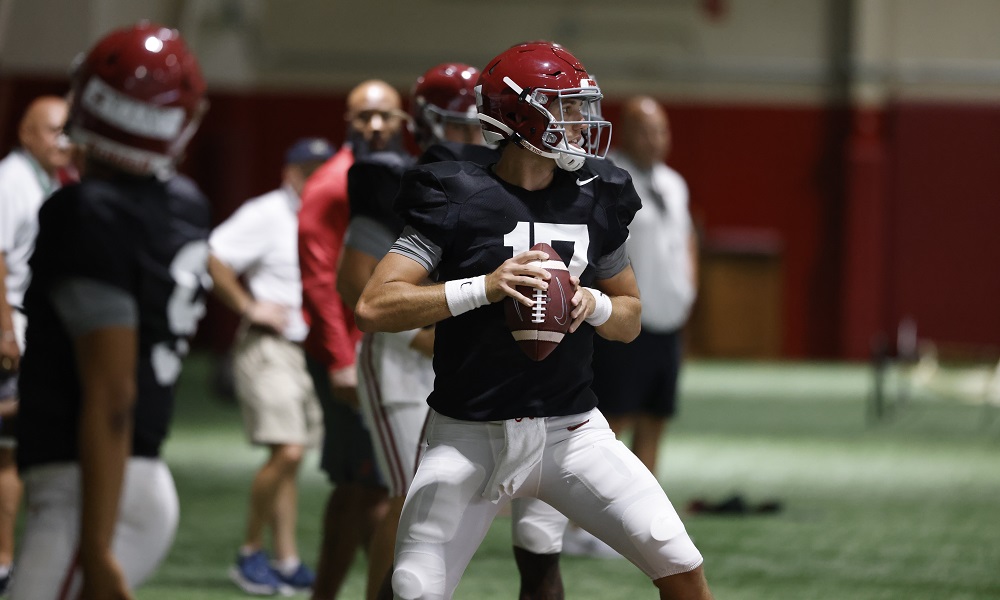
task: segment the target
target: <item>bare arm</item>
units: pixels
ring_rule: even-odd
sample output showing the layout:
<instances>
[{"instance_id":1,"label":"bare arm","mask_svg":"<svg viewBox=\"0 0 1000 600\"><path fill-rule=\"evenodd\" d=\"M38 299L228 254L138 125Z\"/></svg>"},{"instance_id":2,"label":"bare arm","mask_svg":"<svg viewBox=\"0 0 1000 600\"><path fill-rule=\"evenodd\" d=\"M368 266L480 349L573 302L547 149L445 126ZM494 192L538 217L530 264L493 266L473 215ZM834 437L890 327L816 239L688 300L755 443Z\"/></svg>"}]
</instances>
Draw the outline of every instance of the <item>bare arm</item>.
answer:
<instances>
[{"instance_id":1,"label":"bare arm","mask_svg":"<svg viewBox=\"0 0 1000 600\"><path fill-rule=\"evenodd\" d=\"M348 306L354 308L357 304L366 285L379 262L378 258L360 250L345 245L341 252L336 284L337 291Z\"/></svg>"},{"instance_id":2,"label":"bare arm","mask_svg":"<svg viewBox=\"0 0 1000 600\"><path fill-rule=\"evenodd\" d=\"M281 305L270 302L259 302L254 299L241 283L235 271L213 255L209 256L208 271L213 281L213 294L226 306L234 312L247 319L252 323L279 333L288 325L288 309Z\"/></svg>"},{"instance_id":3,"label":"bare arm","mask_svg":"<svg viewBox=\"0 0 1000 600\"><path fill-rule=\"evenodd\" d=\"M254 300L240 282L234 270L213 255L209 255L208 271L213 281L212 293L228 308L238 315L245 314Z\"/></svg>"},{"instance_id":4,"label":"bare arm","mask_svg":"<svg viewBox=\"0 0 1000 600\"><path fill-rule=\"evenodd\" d=\"M641 327L641 305L638 288L633 269L629 266L611 278L597 281L594 286L610 298L612 306L611 316L605 323L594 328L598 334L607 339L617 341L630 342L639 334ZM569 331L574 332L586 318L593 314L596 302L592 294L583 287L578 287L572 302L575 307L571 314L574 320ZM578 286L579 280L574 277L574 284Z\"/></svg>"},{"instance_id":5,"label":"bare arm","mask_svg":"<svg viewBox=\"0 0 1000 600\"><path fill-rule=\"evenodd\" d=\"M14 371L18 369L21 355L13 325L12 309L7 300L6 280L7 272L5 253L0 252L0 371Z\"/></svg>"},{"instance_id":6,"label":"bare arm","mask_svg":"<svg viewBox=\"0 0 1000 600\"><path fill-rule=\"evenodd\" d=\"M355 314L358 325L363 331L381 331L396 332L423 327L452 316L447 303L444 283L424 284L429 274L417 261L391 251L379 263L365 288L357 305ZM489 302L494 303L509 295L529 307L533 302L515 290L518 285L545 289L550 275L537 264L528 264L534 261L542 261L548 258L546 253L538 251L527 251L507 260L494 271L486 276L486 295Z\"/></svg>"},{"instance_id":7,"label":"bare arm","mask_svg":"<svg viewBox=\"0 0 1000 600\"><path fill-rule=\"evenodd\" d=\"M433 358L435 334L435 327L426 327L419 330L411 342L409 347L414 350L429 358Z\"/></svg>"},{"instance_id":8,"label":"bare arm","mask_svg":"<svg viewBox=\"0 0 1000 600\"><path fill-rule=\"evenodd\" d=\"M331 386L331 390L335 399L351 407L357 411L359 407L359 402L357 394L358 378L356 365L353 364L346 367L332 369L328 371L328 376Z\"/></svg>"},{"instance_id":9,"label":"bare arm","mask_svg":"<svg viewBox=\"0 0 1000 600\"><path fill-rule=\"evenodd\" d=\"M341 254L341 263L338 271L337 290L348 305L355 308L367 283L378 265L379 259L363 251L345 245ZM419 330L410 343L410 348L428 357L433 357L434 331L433 327L427 327Z\"/></svg>"},{"instance_id":10,"label":"bare arm","mask_svg":"<svg viewBox=\"0 0 1000 600\"><path fill-rule=\"evenodd\" d=\"M75 339L75 350L82 393L79 439L79 453L82 478L82 498L80 554L84 579L83 598L131 598L122 572L112 553L112 543L126 464L131 452L133 425L133 410L136 399L137 330L130 327L108 327L91 331Z\"/></svg>"}]
</instances>

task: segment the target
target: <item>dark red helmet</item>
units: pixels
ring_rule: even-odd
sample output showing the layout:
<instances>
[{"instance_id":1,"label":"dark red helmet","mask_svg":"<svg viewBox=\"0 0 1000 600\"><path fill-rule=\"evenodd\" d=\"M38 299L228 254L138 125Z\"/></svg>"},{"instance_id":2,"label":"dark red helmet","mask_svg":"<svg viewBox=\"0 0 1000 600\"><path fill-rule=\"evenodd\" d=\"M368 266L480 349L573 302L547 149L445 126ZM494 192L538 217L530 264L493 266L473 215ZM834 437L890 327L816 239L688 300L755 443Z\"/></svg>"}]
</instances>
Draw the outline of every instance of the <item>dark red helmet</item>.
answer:
<instances>
[{"instance_id":1,"label":"dark red helmet","mask_svg":"<svg viewBox=\"0 0 1000 600\"><path fill-rule=\"evenodd\" d=\"M493 143L506 139L537 154L555 159L562 169L575 170L582 166L584 157L603 158L607 152L611 136L611 123L602 119L600 111L601 92L596 82L586 71L581 63L563 47L552 42L536 41L513 46L493 59L481 74L477 86L477 102L486 142ZM566 126L584 126L583 134L576 140L567 140ZM566 108L578 105L581 115L567 115Z\"/></svg>"},{"instance_id":2,"label":"dark red helmet","mask_svg":"<svg viewBox=\"0 0 1000 600\"><path fill-rule=\"evenodd\" d=\"M208 103L204 99L205 85L197 60L184 43L178 31L148 22L141 22L131 27L114 31L96 43L74 72L70 114L66 128L71 138L85 147L89 155L127 171L140 174L167 174L172 170L198 126Z\"/></svg>"},{"instance_id":3,"label":"dark red helmet","mask_svg":"<svg viewBox=\"0 0 1000 600\"><path fill-rule=\"evenodd\" d=\"M417 142L422 146L438 142L444 139L443 124L448 121L466 124L478 124L475 91L475 87L479 74L478 69L463 63L442 63L431 68L418 78L412 90L410 107L414 128L413 132Z\"/></svg>"}]
</instances>

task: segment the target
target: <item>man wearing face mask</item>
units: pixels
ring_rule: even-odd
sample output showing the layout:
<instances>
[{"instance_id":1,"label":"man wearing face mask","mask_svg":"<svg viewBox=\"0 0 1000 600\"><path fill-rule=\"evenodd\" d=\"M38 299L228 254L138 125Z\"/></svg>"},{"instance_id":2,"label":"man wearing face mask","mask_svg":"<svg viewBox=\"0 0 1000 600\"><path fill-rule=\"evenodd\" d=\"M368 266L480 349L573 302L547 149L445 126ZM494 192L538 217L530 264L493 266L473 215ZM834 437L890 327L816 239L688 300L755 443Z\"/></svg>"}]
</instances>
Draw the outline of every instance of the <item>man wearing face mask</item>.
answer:
<instances>
[{"instance_id":1,"label":"man wearing face mask","mask_svg":"<svg viewBox=\"0 0 1000 600\"><path fill-rule=\"evenodd\" d=\"M57 96L43 96L34 100L25 112L18 129L20 146L0 162L0 383L0 504L0 594L8 587L14 552L14 527L21 494L21 485L15 466L12 424L17 412L17 373L24 346L26 320L21 310L23 297L30 278L28 263L38 230L38 211L44 200L59 187L58 171L70 165L70 143L63 132L68 110L67 101Z\"/></svg>"},{"instance_id":2,"label":"man wearing face mask","mask_svg":"<svg viewBox=\"0 0 1000 600\"><path fill-rule=\"evenodd\" d=\"M347 137L340 150L310 177L303 190L299 221L299 256L303 293L303 309L311 330L304 344L315 386L323 408L325 433L320 464L335 487L328 500L323 521L323 532L313 593L313 600L327 600L335 597L349 569L359 544L368 549L371 536L387 509L387 489L376 463L369 434L363 424L358 409L355 347L360 338L351 313L336 290L337 266L350 214L347 190L347 173L357 156L400 147L400 135L406 118L398 92L383 81L369 79L355 87L347 97Z\"/></svg>"}]
</instances>

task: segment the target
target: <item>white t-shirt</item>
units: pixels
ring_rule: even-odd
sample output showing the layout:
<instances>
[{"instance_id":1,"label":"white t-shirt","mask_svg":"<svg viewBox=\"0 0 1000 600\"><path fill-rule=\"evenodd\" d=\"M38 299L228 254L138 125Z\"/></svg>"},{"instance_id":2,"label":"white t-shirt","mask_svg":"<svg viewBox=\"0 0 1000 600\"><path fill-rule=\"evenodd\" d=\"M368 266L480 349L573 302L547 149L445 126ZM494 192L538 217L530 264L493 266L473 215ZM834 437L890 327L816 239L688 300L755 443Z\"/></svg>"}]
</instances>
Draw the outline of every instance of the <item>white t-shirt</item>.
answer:
<instances>
[{"instance_id":1,"label":"white t-shirt","mask_svg":"<svg viewBox=\"0 0 1000 600\"><path fill-rule=\"evenodd\" d=\"M696 293L692 280L692 269L688 253L692 226L688 205L688 186L679 174L664 164L656 163L650 171L639 170L624 154L612 153L609 157L620 167L629 172L643 206L636 214L629 228L628 252L637 280L643 304L641 320L643 327L655 332L669 332L681 328L688 318ZM653 197L654 190L662 197L665 211Z\"/></svg>"},{"instance_id":2,"label":"white t-shirt","mask_svg":"<svg viewBox=\"0 0 1000 600\"><path fill-rule=\"evenodd\" d=\"M0 162L0 248L5 254L7 270L6 285L8 303L13 307L21 307L24 295L30 280L28 261L33 251L38 229L38 212L43 202L58 186L58 182L49 176L27 151L15 150Z\"/></svg>"},{"instance_id":3,"label":"white t-shirt","mask_svg":"<svg viewBox=\"0 0 1000 600\"><path fill-rule=\"evenodd\" d=\"M214 229L209 240L211 253L239 274L244 275L251 294L255 300L272 302L289 307L289 322L283 335L291 341L302 342L309 331L302 314L302 291L298 255L298 214L300 199L289 186L283 187L247 201L224 222Z\"/></svg>"}]
</instances>

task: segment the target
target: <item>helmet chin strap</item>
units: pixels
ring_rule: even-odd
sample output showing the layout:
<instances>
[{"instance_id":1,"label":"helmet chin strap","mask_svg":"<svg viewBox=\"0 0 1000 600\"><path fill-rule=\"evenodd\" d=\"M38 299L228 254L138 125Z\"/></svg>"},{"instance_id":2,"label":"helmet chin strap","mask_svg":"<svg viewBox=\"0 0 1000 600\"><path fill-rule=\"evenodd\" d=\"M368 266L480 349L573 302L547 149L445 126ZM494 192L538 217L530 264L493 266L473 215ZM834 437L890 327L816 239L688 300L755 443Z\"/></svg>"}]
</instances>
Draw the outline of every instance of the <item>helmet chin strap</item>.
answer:
<instances>
[{"instance_id":1,"label":"helmet chin strap","mask_svg":"<svg viewBox=\"0 0 1000 600\"><path fill-rule=\"evenodd\" d=\"M503 132L508 136L512 136L514 132L512 129L502 122L488 115L479 112L478 117L481 122L486 123L495 127ZM495 136L501 135L494 132L484 132L484 135L489 134ZM503 139L502 135L499 139Z\"/></svg>"},{"instance_id":2,"label":"helmet chin strap","mask_svg":"<svg viewBox=\"0 0 1000 600\"><path fill-rule=\"evenodd\" d=\"M488 115L480 113L478 116L481 121L497 128L505 133L501 134L484 130L484 138L488 144L493 144L498 143L504 139L508 139L513 143L537 155L555 160L559 158L559 153L543 151L530 143L524 137L502 122Z\"/></svg>"},{"instance_id":3,"label":"helmet chin strap","mask_svg":"<svg viewBox=\"0 0 1000 600\"><path fill-rule=\"evenodd\" d=\"M578 155L561 152L559 152L556 161L557 166L562 169L571 172L579 170L583 165L585 161L585 157ZM565 139L562 144L566 144Z\"/></svg>"}]
</instances>

